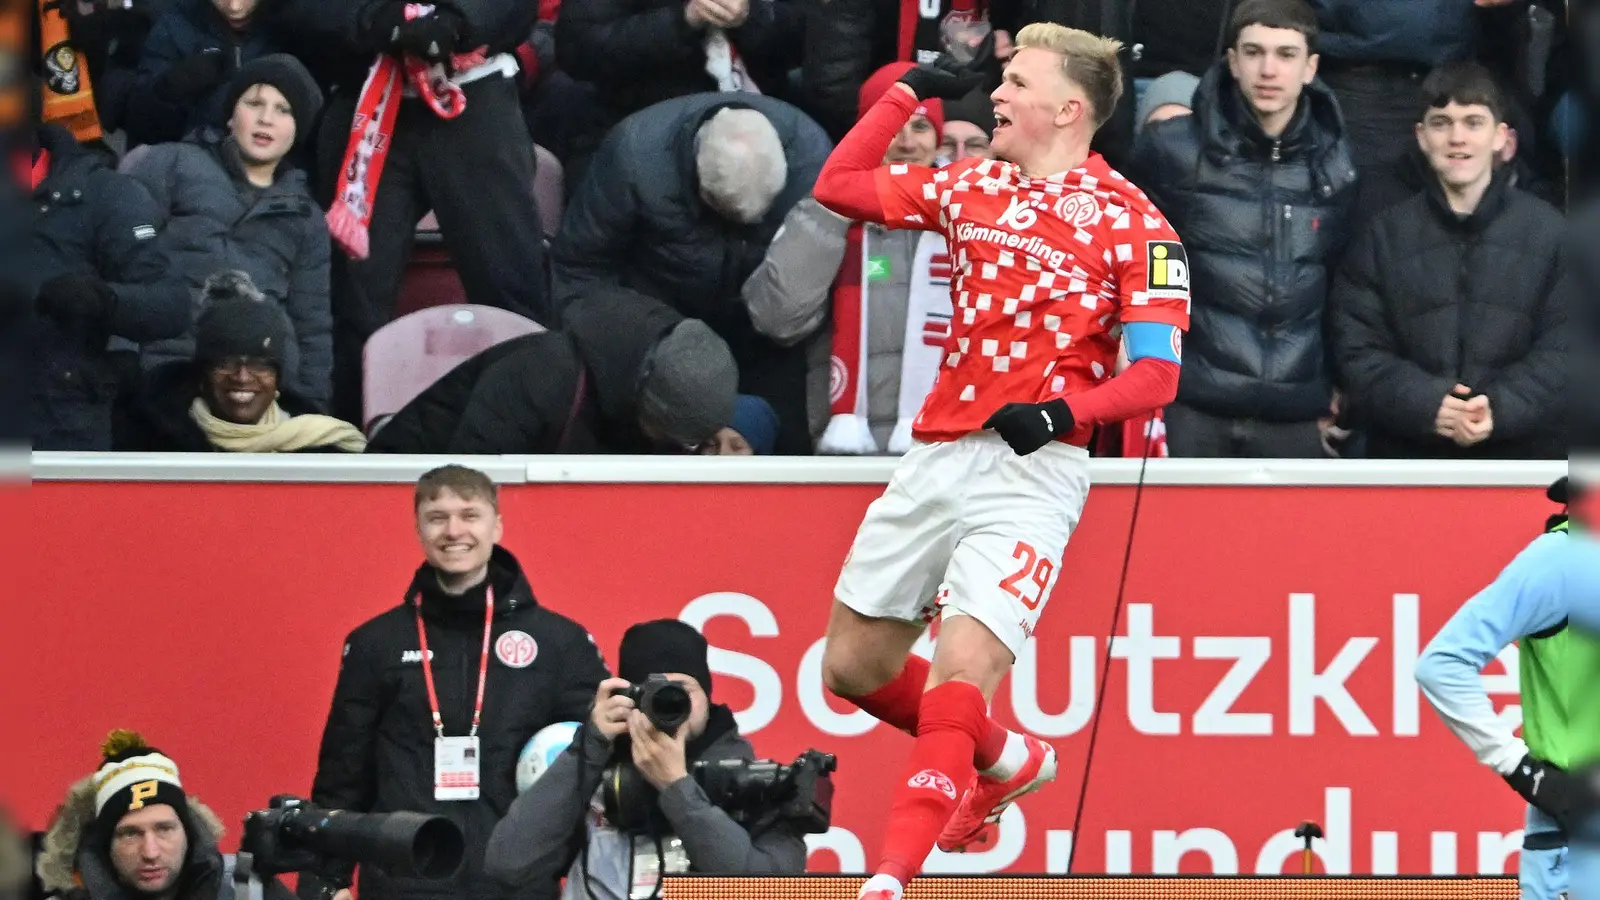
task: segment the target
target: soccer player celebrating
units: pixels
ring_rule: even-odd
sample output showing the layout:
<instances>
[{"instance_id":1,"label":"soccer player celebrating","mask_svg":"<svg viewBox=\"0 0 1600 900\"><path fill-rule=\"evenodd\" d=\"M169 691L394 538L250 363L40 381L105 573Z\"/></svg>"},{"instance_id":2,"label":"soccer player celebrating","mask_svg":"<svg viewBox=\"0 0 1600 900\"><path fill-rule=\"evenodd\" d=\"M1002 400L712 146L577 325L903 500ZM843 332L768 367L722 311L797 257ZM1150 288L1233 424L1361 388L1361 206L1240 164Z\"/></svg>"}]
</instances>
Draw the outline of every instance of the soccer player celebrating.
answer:
<instances>
[{"instance_id":1,"label":"soccer player celebrating","mask_svg":"<svg viewBox=\"0 0 1600 900\"><path fill-rule=\"evenodd\" d=\"M942 169L880 163L894 136L925 100L961 98L980 84L982 57L963 68L946 59L912 69L867 112L831 155L814 189L818 203L849 219L944 233L951 248L953 319L940 372L914 423L915 445L902 459L883 495L869 507L837 583L823 661L829 690L915 738L912 756L896 788L880 862L861 892L862 900L897 900L934 845L956 852L984 837L1010 803L1055 778L1055 751L1039 740L1010 732L988 717L987 704L1037 623L1089 491L1087 443L1096 426L1151 412L1174 399L1179 375L1180 332L1188 327L1189 290L1185 251L1165 219L1144 194L1089 150L1093 134L1112 112L1122 91L1116 41L1042 22L1020 30L995 102L994 160L967 159ZM942 620L932 665L908 651L935 614ZM1113 378L1121 340L1132 364Z\"/></svg>"}]
</instances>

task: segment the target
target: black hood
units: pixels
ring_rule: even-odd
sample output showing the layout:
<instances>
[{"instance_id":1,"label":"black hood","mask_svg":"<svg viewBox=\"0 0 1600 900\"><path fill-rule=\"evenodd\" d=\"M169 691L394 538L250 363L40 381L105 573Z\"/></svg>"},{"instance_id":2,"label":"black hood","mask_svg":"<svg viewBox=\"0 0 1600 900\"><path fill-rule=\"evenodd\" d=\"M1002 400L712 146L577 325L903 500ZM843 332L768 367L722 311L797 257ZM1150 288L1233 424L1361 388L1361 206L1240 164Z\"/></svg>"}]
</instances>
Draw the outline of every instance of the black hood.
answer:
<instances>
[{"instance_id":1,"label":"black hood","mask_svg":"<svg viewBox=\"0 0 1600 900\"><path fill-rule=\"evenodd\" d=\"M1428 178L1423 189L1430 210L1448 229L1469 233L1479 232L1497 217L1507 204L1513 180L1513 171L1509 165L1495 165L1491 175L1491 180L1476 208L1466 216L1456 213L1450 206L1441 181L1436 177Z\"/></svg>"},{"instance_id":2,"label":"black hood","mask_svg":"<svg viewBox=\"0 0 1600 900\"><path fill-rule=\"evenodd\" d=\"M84 178L97 169L114 169L113 164L106 154L91 149L78 142L69 131L59 125L41 125L37 132L38 146L50 154L49 174L38 190L43 190L53 181L65 178Z\"/></svg>"},{"instance_id":3,"label":"black hood","mask_svg":"<svg viewBox=\"0 0 1600 900\"><path fill-rule=\"evenodd\" d=\"M459 595L446 594L440 587L433 567L425 561L418 567L406 594L406 602L410 604L421 598L424 616L430 619L448 620L476 618L481 621L486 589L493 587L496 616L536 605L536 601L518 560L511 552L497 544L491 552L488 577L485 582Z\"/></svg>"},{"instance_id":4,"label":"black hood","mask_svg":"<svg viewBox=\"0 0 1600 900\"><path fill-rule=\"evenodd\" d=\"M686 317L660 301L627 289L598 289L570 306L562 313L563 329L572 339L589 375L589 391L596 398L603 418L618 426L637 427L637 403L646 361L655 345Z\"/></svg>"},{"instance_id":5,"label":"black hood","mask_svg":"<svg viewBox=\"0 0 1600 900\"><path fill-rule=\"evenodd\" d=\"M1220 165L1237 158L1269 158L1275 142L1261 130L1224 59L1213 65L1203 76L1194 96L1192 110L1205 153ZM1337 148L1345 133L1343 118L1333 92L1319 80L1314 80L1302 92L1294 117L1276 142L1281 157L1309 159L1314 167Z\"/></svg>"}]
</instances>

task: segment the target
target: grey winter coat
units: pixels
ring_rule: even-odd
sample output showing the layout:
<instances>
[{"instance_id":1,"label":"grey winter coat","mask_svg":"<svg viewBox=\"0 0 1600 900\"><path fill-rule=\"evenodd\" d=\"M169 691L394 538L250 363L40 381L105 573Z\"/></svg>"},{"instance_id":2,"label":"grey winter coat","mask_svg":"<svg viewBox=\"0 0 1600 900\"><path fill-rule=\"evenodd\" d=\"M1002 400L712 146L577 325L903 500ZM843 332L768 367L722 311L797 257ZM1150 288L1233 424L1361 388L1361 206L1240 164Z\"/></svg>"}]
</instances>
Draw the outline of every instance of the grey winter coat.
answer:
<instances>
[{"instance_id":1,"label":"grey winter coat","mask_svg":"<svg viewBox=\"0 0 1600 900\"><path fill-rule=\"evenodd\" d=\"M282 380L295 394L323 409L331 396L332 322L329 294L330 241L323 214L308 191L304 173L282 163L273 185L259 189L246 180L232 139L219 130L197 131L183 142L155 145L132 158L124 171L142 183L167 215L167 225L159 239L162 250L194 291L193 317L199 317L199 288L210 274L220 270L244 270L268 298L284 308L296 338L286 352ZM146 370L194 355L193 326L180 338L142 345L141 363Z\"/></svg>"},{"instance_id":2,"label":"grey winter coat","mask_svg":"<svg viewBox=\"0 0 1600 900\"><path fill-rule=\"evenodd\" d=\"M573 743L521 794L493 832L485 855L486 874L505 885L524 889L529 898L584 897L583 876L567 872L577 854L573 839L580 829L590 828L590 800L596 793L613 748L610 742L587 724L579 729ZM807 849L801 834L781 821L754 837L709 800L692 776L669 785L658 796L659 808L674 835L681 839L693 873L733 875L798 875L804 871ZM690 741L686 751L688 762L755 758L751 743L738 732L728 708L714 705L707 733ZM627 895L614 883L627 877L628 862L614 857L626 851L626 843L603 840L610 832L591 828L587 864L595 897L607 900ZM567 876L568 892L560 893L559 881Z\"/></svg>"},{"instance_id":3,"label":"grey winter coat","mask_svg":"<svg viewBox=\"0 0 1600 900\"><path fill-rule=\"evenodd\" d=\"M743 286L742 293L756 331L787 347L815 333L819 342L831 347L831 334L817 334L830 319L833 290L845 252L849 223L808 197L793 208L769 248L764 260ZM869 287L867 418L878 446L886 447L898 419L901 372L913 264L921 232L867 224L864 229L869 254L888 258L889 277ZM828 353L818 350L821 366L812 365L808 385L808 406L815 435L827 424L829 410Z\"/></svg>"}]
</instances>

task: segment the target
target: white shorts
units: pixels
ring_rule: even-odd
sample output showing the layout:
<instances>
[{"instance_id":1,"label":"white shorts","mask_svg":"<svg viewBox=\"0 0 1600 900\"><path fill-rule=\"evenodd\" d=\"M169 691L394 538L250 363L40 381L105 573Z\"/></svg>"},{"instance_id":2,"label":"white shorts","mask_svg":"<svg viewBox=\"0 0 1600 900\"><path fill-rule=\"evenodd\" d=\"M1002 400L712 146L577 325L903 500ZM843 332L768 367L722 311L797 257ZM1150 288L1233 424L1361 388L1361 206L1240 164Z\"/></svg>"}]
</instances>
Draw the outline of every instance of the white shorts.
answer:
<instances>
[{"instance_id":1,"label":"white shorts","mask_svg":"<svg viewBox=\"0 0 1600 900\"><path fill-rule=\"evenodd\" d=\"M1027 456L1018 456L995 433L979 432L951 442L917 443L901 460L886 489L868 508L837 581L834 598L863 616L929 623L936 616L968 615L987 626L1016 656L1035 627L1059 572L1061 556L1080 518L1089 488L1088 452L1056 441Z\"/></svg>"}]
</instances>

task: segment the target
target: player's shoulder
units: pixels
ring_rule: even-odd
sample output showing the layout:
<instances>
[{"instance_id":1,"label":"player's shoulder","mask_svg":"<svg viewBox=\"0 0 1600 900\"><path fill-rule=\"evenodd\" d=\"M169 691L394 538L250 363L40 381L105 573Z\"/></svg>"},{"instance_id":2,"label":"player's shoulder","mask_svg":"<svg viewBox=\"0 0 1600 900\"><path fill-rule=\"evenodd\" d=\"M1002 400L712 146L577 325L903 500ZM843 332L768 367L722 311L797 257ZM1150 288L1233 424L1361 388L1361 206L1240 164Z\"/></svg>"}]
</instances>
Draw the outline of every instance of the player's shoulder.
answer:
<instances>
[{"instance_id":1,"label":"player's shoulder","mask_svg":"<svg viewBox=\"0 0 1600 900\"><path fill-rule=\"evenodd\" d=\"M1148 231L1171 231L1170 224L1146 192L1120 171L1111 166L1096 154L1086 166L1094 177L1097 192L1103 196L1106 206L1120 209L1139 219L1138 224ZM1122 222L1123 228L1132 223Z\"/></svg>"}]
</instances>

